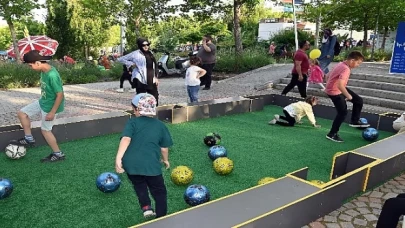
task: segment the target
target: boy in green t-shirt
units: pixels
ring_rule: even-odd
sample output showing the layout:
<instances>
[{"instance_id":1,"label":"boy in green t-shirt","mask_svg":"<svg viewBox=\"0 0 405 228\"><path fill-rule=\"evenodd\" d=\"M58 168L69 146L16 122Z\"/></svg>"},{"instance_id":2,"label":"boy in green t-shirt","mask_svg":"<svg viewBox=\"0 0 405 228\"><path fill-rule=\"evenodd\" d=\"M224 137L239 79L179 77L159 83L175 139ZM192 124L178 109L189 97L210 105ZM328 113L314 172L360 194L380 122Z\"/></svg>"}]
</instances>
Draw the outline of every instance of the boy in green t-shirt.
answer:
<instances>
[{"instance_id":1,"label":"boy in green t-shirt","mask_svg":"<svg viewBox=\"0 0 405 228\"><path fill-rule=\"evenodd\" d=\"M53 151L50 155L42 159L41 162L54 162L66 159L64 153L60 150L55 137L52 132L53 125L57 114L64 110L64 100L63 83L57 70L52 66L47 63L51 57L49 56L42 56L39 51L34 50L25 54L23 58L24 62L28 64L33 70L41 72L40 84L41 86L41 95L40 99L22 108L17 114L23 128L25 135L23 138L17 140L13 140L9 143L22 146L35 146L35 140L32 135L31 130L31 123L30 118L35 115L41 113L41 131L46 141Z\"/></svg>"},{"instance_id":2,"label":"boy in green t-shirt","mask_svg":"<svg viewBox=\"0 0 405 228\"><path fill-rule=\"evenodd\" d=\"M145 218L154 216L159 217L164 217L167 213L167 192L162 173L162 162L168 170L171 167L168 158L168 148L173 145L172 139L169 131L164 123L152 117L156 115L156 99L150 94L144 93L140 93L133 98L132 103L133 110L136 117L129 119L123 132L116 157L115 169L117 173L121 173L126 172L129 179L132 183ZM149 195L148 188L155 202L156 214L151 206L151 202Z\"/></svg>"}]
</instances>

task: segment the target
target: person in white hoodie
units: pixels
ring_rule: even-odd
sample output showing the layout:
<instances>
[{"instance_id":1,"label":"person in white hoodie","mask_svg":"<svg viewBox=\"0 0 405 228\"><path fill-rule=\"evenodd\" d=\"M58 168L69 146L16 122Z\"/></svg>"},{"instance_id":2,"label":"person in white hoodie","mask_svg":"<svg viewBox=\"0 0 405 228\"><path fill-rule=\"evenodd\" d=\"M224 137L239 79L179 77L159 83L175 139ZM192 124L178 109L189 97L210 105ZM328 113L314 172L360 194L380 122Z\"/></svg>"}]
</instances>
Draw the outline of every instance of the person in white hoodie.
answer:
<instances>
[{"instance_id":1,"label":"person in white hoodie","mask_svg":"<svg viewBox=\"0 0 405 228\"><path fill-rule=\"evenodd\" d=\"M393 122L393 126L394 130L398 131L398 133L402 133L405 132L405 112L403 113L402 114L402 115Z\"/></svg>"},{"instance_id":2,"label":"person in white hoodie","mask_svg":"<svg viewBox=\"0 0 405 228\"><path fill-rule=\"evenodd\" d=\"M318 101L318 98L314 96L308 96L305 100L305 102L301 101L296 102L291 104L287 106L283 109L283 112L285 116L275 115L274 114L274 119L269 122L270 126L275 124L283 126L295 126L296 123L301 123L301 119L306 116L314 127L318 128L322 126L316 124L316 122L312 107L316 105Z\"/></svg>"}]
</instances>

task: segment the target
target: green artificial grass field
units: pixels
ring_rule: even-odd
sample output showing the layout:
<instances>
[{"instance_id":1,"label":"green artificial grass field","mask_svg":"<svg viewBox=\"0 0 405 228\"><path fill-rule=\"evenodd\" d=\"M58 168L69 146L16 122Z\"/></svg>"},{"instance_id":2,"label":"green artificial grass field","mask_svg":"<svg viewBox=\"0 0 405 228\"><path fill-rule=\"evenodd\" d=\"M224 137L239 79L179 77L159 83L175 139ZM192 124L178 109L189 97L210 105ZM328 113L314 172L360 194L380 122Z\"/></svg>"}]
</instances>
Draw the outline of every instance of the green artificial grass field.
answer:
<instances>
[{"instance_id":1,"label":"green artificial grass field","mask_svg":"<svg viewBox=\"0 0 405 228\"><path fill-rule=\"evenodd\" d=\"M209 188L212 200L255 186L260 179L267 176L277 178L304 167L309 167L309 179L328 181L333 155L337 152L350 150L369 144L361 136L361 131L350 127L345 123L341 128L340 134L345 143L335 143L324 138L331 126L331 120L317 119L322 128L317 129L312 127L304 117L304 124L293 127L270 126L267 124L274 114L282 114L282 108L275 106L267 106L264 111L208 119L168 126L175 144L170 150L169 158L172 169L180 165L186 165L194 171L194 179L191 184L202 184ZM39 159L49 154L50 150L47 146L43 146L29 149L26 156L19 160L10 160L3 153L0 157L0 176L11 180L14 185L14 190L10 197L0 201L0 215L2 227L126 227L144 222L136 196L126 176L121 174L122 184L119 190L110 194L104 194L97 189L95 183L97 176L104 172L115 172L114 165L120 134L114 134L64 143L60 145L67 157L65 161L52 164L41 164ZM213 170L212 163L207 154L209 148L203 142L203 137L210 132L218 132L222 138L221 144L228 150L228 157L234 161L234 170L229 176L219 176ZM168 202L169 214L190 207L183 201L183 194L187 186L175 186L170 179L170 170L163 171L168 191ZM380 132L380 139L390 136L393 133Z\"/></svg>"}]
</instances>

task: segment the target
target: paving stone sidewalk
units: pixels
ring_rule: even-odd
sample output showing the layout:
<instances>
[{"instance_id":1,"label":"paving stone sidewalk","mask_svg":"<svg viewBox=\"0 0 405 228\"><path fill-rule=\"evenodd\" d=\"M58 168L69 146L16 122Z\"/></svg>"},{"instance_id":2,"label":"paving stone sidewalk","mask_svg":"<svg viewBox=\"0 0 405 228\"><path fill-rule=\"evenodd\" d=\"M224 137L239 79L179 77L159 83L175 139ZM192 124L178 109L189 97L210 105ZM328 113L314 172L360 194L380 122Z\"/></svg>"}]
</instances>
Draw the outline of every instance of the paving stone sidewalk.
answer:
<instances>
[{"instance_id":1,"label":"paving stone sidewalk","mask_svg":"<svg viewBox=\"0 0 405 228\"><path fill-rule=\"evenodd\" d=\"M405 192L405 174L404 174L389 181L380 187L377 188L372 191L368 192L345 204L340 208L326 216L315 221L308 225L302 228L371 228L375 227L380 213L385 200L395 197L399 194ZM397 227L402 228L402 217Z\"/></svg>"}]
</instances>

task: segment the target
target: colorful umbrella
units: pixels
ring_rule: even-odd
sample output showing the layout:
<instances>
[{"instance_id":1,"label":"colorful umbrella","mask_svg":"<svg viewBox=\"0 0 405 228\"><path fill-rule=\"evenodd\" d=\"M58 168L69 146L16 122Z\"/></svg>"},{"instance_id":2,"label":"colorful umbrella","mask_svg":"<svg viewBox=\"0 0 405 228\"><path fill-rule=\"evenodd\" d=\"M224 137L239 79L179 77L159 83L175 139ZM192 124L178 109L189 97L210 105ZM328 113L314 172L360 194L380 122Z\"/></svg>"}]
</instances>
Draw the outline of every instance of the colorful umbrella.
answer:
<instances>
[{"instance_id":1,"label":"colorful umbrella","mask_svg":"<svg viewBox=\"0 0 405 228\"><path fill-rule=\"evenodd\" d=\"M58 41L52 39L46 36L42 35L40 36L29 36L25 38L18 41L18 48L20 52L21 58L26 53L33 50L37 50L40 51L43 56L53 56L55 53L59 44ZM16 57L13 46L11 46L7 51L8 55L14 58Z\"/></svg>"}]
</instances>

